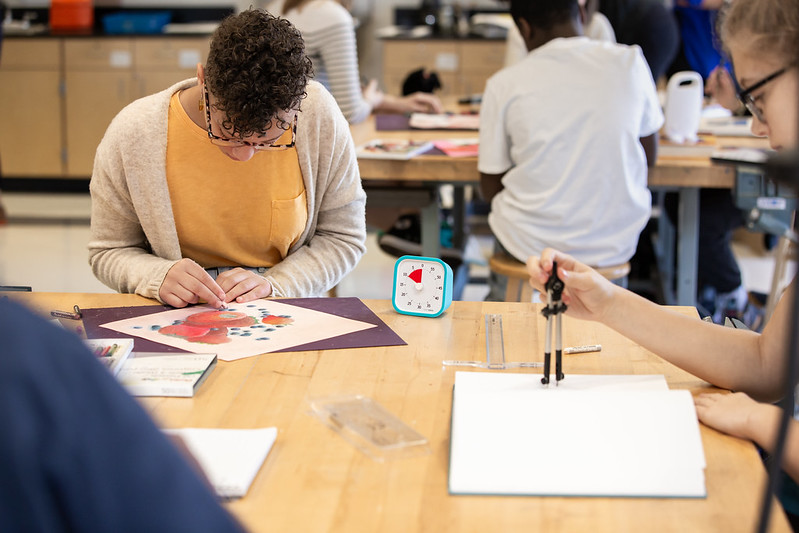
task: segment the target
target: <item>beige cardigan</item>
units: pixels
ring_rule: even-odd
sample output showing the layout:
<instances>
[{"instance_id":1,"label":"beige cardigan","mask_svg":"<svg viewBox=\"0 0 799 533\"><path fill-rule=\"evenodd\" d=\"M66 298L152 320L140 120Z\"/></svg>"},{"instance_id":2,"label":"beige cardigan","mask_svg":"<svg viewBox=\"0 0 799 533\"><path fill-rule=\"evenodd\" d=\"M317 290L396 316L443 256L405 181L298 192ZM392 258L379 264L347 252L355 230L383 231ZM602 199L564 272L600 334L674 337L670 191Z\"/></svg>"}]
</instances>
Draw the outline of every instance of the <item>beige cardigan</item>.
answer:
<instances>
[{"instance_id":1,"label":"beige cardigan","mask_svg":"<svg viewBox=\"0 0 799 533\"><path fill-rule=\"evenodd\" d=\"M168 109L170 98L178 90L196 85L196 78L179 83L162 92L137 100L126 107L114 118L97 149L90 186L92 205L89 263L96 277L115 290L157 299L159 289L168 270L182 258L169 195L165 172ZM337 284L356 264L365 251L365 194L362 188L355 152L349 128L334 99L320 84L311 81L307 88L308 97L301 104L296 140L298 156L307 196L308 223L300 238L283 261L269 269L264 275L273 287L273 296L301 297L319 295Z\"/></svg>"}]
</instances>

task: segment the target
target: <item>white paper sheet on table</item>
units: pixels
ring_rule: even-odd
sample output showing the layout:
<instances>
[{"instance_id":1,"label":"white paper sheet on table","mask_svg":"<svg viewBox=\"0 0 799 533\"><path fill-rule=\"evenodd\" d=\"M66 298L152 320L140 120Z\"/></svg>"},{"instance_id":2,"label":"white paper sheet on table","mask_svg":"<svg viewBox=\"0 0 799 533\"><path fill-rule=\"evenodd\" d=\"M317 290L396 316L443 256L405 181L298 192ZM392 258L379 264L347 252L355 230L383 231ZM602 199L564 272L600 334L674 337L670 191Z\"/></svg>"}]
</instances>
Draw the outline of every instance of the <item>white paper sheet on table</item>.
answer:
<instances>
[{"instance_id":1,"label":"white paper sheet on table","mask_svg":"<svg viewBox=\"0 0 799 533\"><path fill-rule=\"evenodd\" d=\"M229 361L288 348L376 327L372 324L273 300L260 299L245 303L231 303L227 309L220 310L205 306L176 309L105 323L102 327L196 353L216 353L220 360Z\"/></svg>"},{"instance_id":2,"label":"white paper sheet on table","mask_svg":"<svg viewBox=\"0 0 799 533\"><path fill-rule=\"evenodd\" d=\"M209 481L220 497L229 498L244 497L277 438L277 427L255 429L215 429L197 428L165 429L165 433L178 435L182 438L188 449L199 464Z\"/></svg>"},{"instance_id":3,"label":"white paper sheet on table","mask_svg":"<svg viewBox=\"0 0 799 533\"><path fill-rule=\"evenodd\" d=\"M693 401L689 391L669 391L662 376L590 376L570 375L558 386L542 387L538 374L507 374L472 372L457 372L453 400L449 481L449 493L557 496L664 497L706 497L704 476L705 460Z\"/></svg>"}]
</instances>

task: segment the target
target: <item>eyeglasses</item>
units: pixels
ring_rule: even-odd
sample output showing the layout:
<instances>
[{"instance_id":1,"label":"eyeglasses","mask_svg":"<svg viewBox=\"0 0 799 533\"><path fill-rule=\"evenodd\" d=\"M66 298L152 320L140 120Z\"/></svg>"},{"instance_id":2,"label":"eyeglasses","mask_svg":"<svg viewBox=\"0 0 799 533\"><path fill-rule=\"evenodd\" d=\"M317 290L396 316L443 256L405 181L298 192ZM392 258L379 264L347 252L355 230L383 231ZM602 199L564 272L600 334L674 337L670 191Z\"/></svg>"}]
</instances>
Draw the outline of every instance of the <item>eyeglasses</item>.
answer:
<instances>
[{"instance_id":1,"label":"eyeglasses","mask_svg":"<svg viewBox=\"0 0 799 533\"><path fill-rule=\"evenodd\" d=\"M789 68L785 67L767 76L749 87L749 88L742 90L738 93L738 97L741 102L752 114L759 121L766 125L766 121L762 111L757 105L757 98L751 94L771 81L777 78L786 72Z\"/></svg>"},{"instance_id":2,"label":"eyeglasses","mask_svg":"<svg viewBox=\"0 0 799 533\"><path fill-rule=\"evenodd\" d=\"M294 147L296 138L297 120L297 114L294 115L291 140L289 144L261 143L254 143L238 139L226 138L215 135L212 130L211 121L209 94L204 82L202 88L205 102L206 120L206 127L208 136L211 143L217 146L230 147L250 147L257 151L279 151L288 149Z\"/></svg>"}]
</instances>

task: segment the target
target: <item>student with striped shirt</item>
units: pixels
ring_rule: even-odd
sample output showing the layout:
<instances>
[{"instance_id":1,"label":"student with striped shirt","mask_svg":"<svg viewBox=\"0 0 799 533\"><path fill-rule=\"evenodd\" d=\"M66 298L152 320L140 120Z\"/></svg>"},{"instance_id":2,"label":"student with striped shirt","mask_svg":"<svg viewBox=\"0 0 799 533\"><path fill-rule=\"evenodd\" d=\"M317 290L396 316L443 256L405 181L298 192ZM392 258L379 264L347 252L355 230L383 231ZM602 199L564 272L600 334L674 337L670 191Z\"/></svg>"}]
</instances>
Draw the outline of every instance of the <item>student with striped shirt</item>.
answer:
<instances>
[{"instance_id":1,"label":"student with striped shirt","mask_svg":"<svg viewBox=\"0 0 799 533\"><path fill-rule=\"evenodd\" d=\"M275 0L266 6L272 14L288 19L301 33L305 42L307 54L312 60L316 80L322 83L331 92L347 120L352 124L364 121L372 111L388 113L422 112L439 113L443 108L437 97L428 93L418 92L402 97L386 94L379 90L375 79L362 88L359 72L354 25L352 17L348 10L351 4L349 0Z\"/></svg>"}]
</instances>

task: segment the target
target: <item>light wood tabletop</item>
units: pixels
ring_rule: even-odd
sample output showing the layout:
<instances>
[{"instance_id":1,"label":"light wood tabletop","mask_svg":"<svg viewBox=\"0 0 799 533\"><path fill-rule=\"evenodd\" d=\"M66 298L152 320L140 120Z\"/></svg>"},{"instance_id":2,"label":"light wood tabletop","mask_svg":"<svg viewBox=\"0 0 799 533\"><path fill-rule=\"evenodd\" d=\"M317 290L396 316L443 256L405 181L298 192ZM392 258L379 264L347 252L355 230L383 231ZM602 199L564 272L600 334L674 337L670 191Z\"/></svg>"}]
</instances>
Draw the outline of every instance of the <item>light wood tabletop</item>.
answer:
<instances>
[{"instance_id":1,"label":"light wood tabletop","mask_svg":"<svg viewBox=\"0 0 799 533\"><path fill-rule=\"evenodd\" d=\"M447 489L451 401L456 368L442 366L443 359L485 360L484 315L492 312L502 314L506 361L542 361L544 321L538 304L473 302L455 302L443 316L433 319L398 315L387 300L370 300L365 303L409 344L403 346L266 354L231 362L221 362L192 399L164 398L141 399L144 406L163 427L257 428L275 426L280 430L275 444L245 498L227 503L229 509L252 531L291 532L532 531L562 532L599 531L754 531L766 473L753 444L700 427L707 463L707 499L673 499L450 496ZM430 440L430 454L380 463L368 457L309 414L309 399L351 393L369 396ZM563 325L564 346L602 344L602 352L563 356L566 379L572 374L663 374L671 388L702 392L713 388L602 325L565 318ZM49 310L150 304L156 303L133 295L99 294L29 293L12 296L47 314ZM770 531L790 531L783 512L775 503ZM673 311L697 316L694 308L675 307ZM77 321L62 320L67 327L76 328Z\"/></svg>"}]
</instances>

